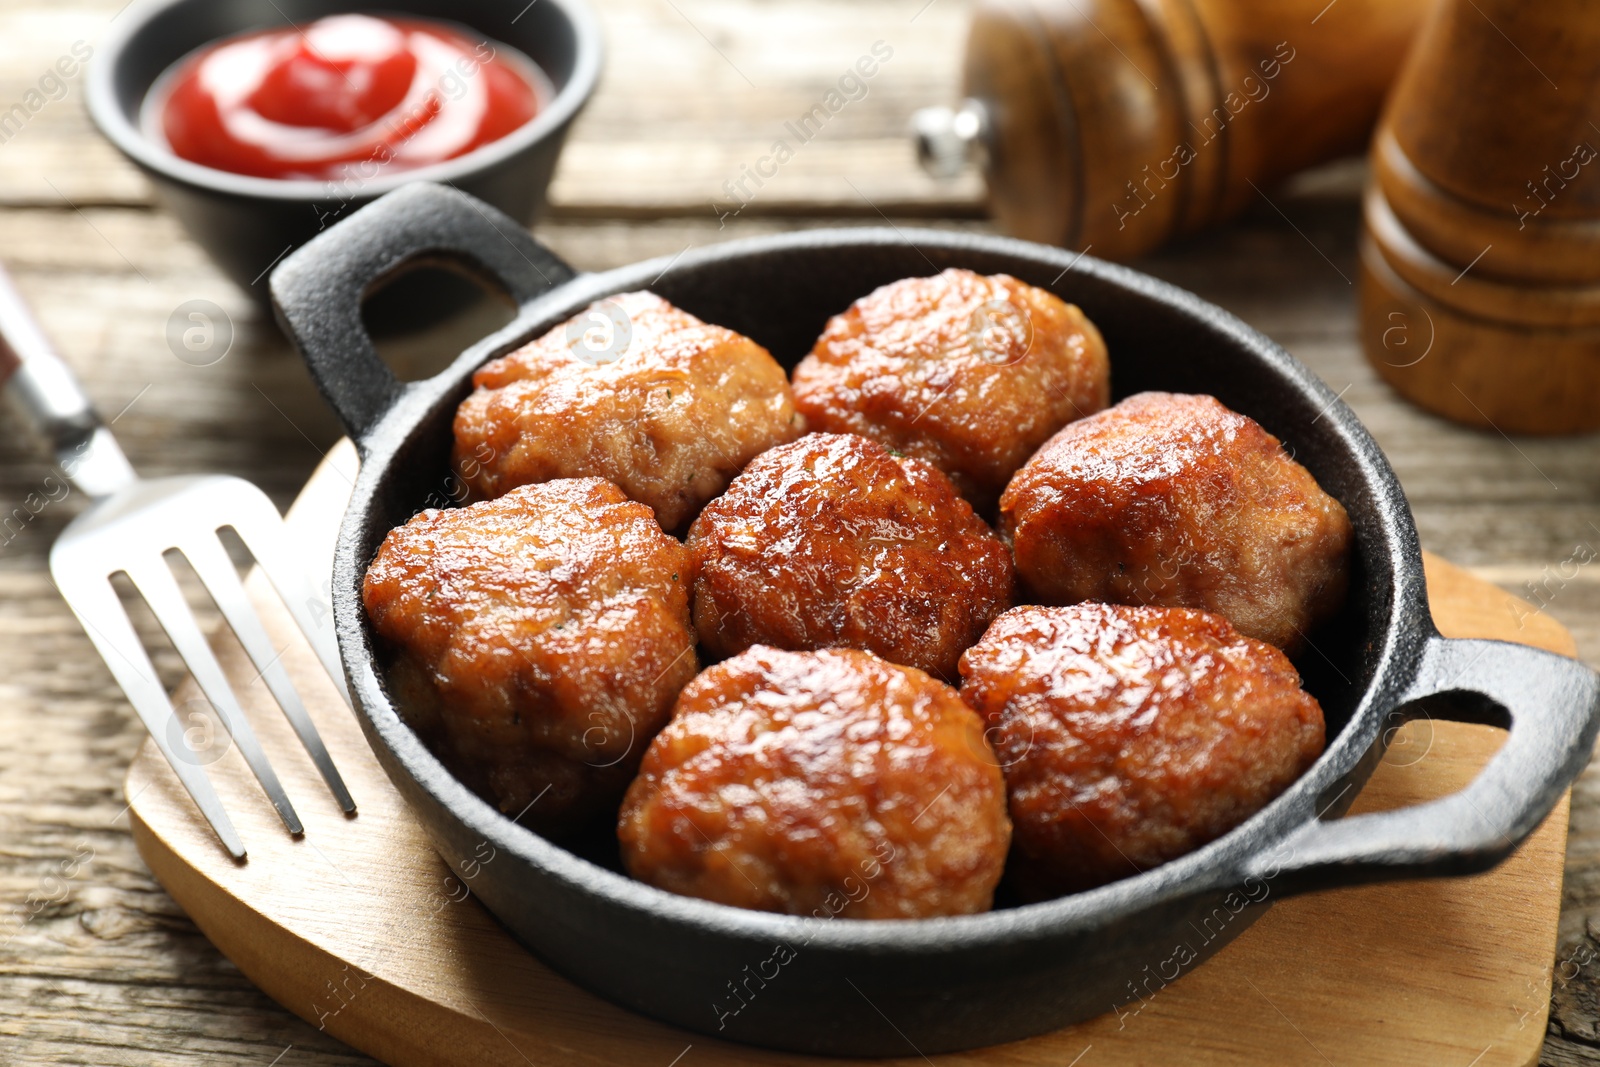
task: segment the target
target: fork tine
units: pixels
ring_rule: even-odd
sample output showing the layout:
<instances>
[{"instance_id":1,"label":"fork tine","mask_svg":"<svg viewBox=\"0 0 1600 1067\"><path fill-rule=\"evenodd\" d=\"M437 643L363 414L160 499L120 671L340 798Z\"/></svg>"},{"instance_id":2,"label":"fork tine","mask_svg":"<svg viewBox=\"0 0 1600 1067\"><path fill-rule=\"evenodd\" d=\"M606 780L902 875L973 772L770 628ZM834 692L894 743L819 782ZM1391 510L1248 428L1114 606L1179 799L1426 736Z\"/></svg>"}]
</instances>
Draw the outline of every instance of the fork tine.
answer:
<instances>
[{"instance_id":1,"label":"fork tine","mask_svg":"<svg viewBox=\"0 0 1600 1067\"><path fill-rule=\"evenodd\" d=\"M339 654L331 613L325 606L320 621L312 612L312 604L322 604L322 599L288 547L291 543L284 521L268 498L258 492L252 496L248 509L241 500L231 509L227 521L247 547L296 623L313 648L328 675L332 678L347 706L352 704Z\"/></svg>"},{"instance_id":2,"label":"fork tine","mask_svg":"<svg viewBox=\"0 0 1600 1067\"><path fill-rule=\"evenodd\" d=\"M63 566L52 556L52 571L58 588L142 720L150 736L231 856L238 862L247 859L245 847L202 768L172 751L167 734L176 714L140 640L107 578L79 567Z\"/></svg>"},{"instance_id":3,"label":"fork tine","mask_svg":"<svg viewBox=\"0 0 1600 1067\"><path fill-rule=\"evenodd\" d=\"M152 610L225 726L291 834L302 835L303 827L280 783L261 749L252 729L164 560L159 556L127 565L124 569Z\"/></svg>"},{"instance_id":4,"label":"fork tine","mask_svg":"<svg viewBox=\"0 0 1600 1067\"><path fill-rule=\"evenodd\" d=\"M202 581L253 662L344 812L352 815L357 807L281 661L282 652L275 652L255 610L249 601L232 562L215 537L208 535L185 539L178 546Z\"/></svg>"}]
</instances>

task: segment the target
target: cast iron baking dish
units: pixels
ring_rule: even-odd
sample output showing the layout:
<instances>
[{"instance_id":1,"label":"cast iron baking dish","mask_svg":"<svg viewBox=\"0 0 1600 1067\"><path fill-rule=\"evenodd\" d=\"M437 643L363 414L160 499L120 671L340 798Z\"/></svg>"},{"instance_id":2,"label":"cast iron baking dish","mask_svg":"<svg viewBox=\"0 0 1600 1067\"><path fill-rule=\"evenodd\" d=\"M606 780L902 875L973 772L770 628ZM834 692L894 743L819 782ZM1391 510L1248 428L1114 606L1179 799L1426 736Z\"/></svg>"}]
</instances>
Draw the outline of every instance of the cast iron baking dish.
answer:
<instances>
[{"instance_id":1,"label":"cast iron baking dish","mask_svg":"<svg viewBox=\"0 0 1600 1067\"><path fill-rule=\"evenodd\" d=\"M993 237L881 229L822 230L745 240L597 274L577 274L501 213L451 189L419 184L396 191L315 238L281 265L271 281L277 315L359 447L363 462L338 544L332 590L341 651L363 727L380 760L450 865L477 871L471 889L530 948L571 980L634 1010L702 1033L779 1049L845 1055L923 1055L1011 1041L1097 1015L1189 970L1245 929L1271 901L1292 893L1372 881L1472 873L1495 865L1535 828L1588 759L1599 721L1597 676L1580 663L1519 645L1440 638L1429 616L1416 531L1400 486L1371 436L1329 388L1279 346L1213 305L1140 273L1040 245ZM515 824L459 784L399 718L361 605L361 579L382 538L448 484L452 418L476 368L612 293L648 288L701 318L748 334L789 366L807 351L829 317L881 284L954 266L1013 275L1080 305L1105 334L1117 396L1148 389L1211 393L1272 431L1348 510L1358 538L1350 606L1298 664L1327 715L1329 746L1310 772L1247 823L1186 857L1089 892L970 917L906 921L827 920L751 912L671 894L627 879L597 855L579 856ZM420 261L452 262L502 286L521 307L515 322L471 347L434 379L403 385L386 368L363 329L358 304L372 284ZM1423 712L1433 717L1494 724L1510 730L1503 747L1465 791L1411 809L1339 819L1375 766L1395 725ZM470 865L485 841L497 851L493 863Z\"/></svg>"}]
</instances>

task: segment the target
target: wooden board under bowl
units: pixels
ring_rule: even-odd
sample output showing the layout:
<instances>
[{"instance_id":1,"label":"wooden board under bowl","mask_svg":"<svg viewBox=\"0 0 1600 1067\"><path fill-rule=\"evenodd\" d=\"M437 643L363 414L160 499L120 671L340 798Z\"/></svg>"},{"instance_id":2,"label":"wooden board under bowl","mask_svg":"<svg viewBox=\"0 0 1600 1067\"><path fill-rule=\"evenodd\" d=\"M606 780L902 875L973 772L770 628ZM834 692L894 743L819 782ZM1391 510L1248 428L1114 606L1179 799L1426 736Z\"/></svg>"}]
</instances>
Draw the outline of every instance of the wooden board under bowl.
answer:
<instances>
[{"instance_id":1,"label":"wooden board under bowl","mask_svg":"<svg viewBox=\"0 0 1600 1067\"><path fill-rule=\"evenodd\" d=\"M447 869L376 762L356 722L258 575L248 585L290 672L360 806L356 818L344 818L232 637L218 640L219 653L307 829L303 839L291 839L236 752L227 749L207 768L250 851L248 864L230 861L153 745L147 742L129 770L126 786L136 844L154 874L215 945L268 994L313 1025L392 1065L578 1064L590 1067L726 1067L737 1064L819 1067L857 1062L761 1051L688 1033L629 1012L571 985L522 948L469 894L470 882ZM1159 977L1132 976L1147 994L1116 1012L1038 1038L966 1053L858 1062L945 1067L1058 1067L1139 1064L1392 1064L1525 1065L1536 1061L1544 1036L1556 942L1567 823L1566 798L1523 847L1495 871L1472 877L1339 890L1283 900L1208 963L1164 986ZM1353 812L1398 808L1448 794L1467 783L1505 737L1492 728L1422 720L1407 727L1356 802ZM1573 638L1553 620L1457 567L1428 556L1426 575L1435 618L1447 636L1504 638L1572 655ZM331 452L290 513L291 526L310 559L327 564L357 464L347 441ZM179 707L197 693L179 690Z\"/></svg>"}]
</instances>

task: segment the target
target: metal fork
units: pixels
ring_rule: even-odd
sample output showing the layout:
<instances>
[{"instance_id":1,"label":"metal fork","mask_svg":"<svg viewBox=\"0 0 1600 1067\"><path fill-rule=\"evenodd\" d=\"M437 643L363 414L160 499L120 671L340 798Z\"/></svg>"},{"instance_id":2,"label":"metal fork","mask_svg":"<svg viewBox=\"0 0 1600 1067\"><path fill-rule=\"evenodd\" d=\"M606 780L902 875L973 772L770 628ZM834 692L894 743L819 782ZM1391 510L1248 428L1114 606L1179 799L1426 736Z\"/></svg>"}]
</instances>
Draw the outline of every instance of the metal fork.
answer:
<instances>
[{"instance_id":1,"label":"metal fork","mask_svg":"<svg viewBox=\"0 0 1600 1067\"><path fill-rule=\"evenodd\" d=\"M292 835L304 830L163 555L175 549L185 557L233 630L346 815L355 813L354 803L243 588L234 564L216 534L231 527L250 551L348 703L349 698L331 629L314 618L315 590L295 558L279 511L259 488L237 477L209 475L140 480L67 366L54 351L5 272L0 267L0 380L53 446L60 472L93 503L69 524L51 549L50 566L56 585L111 670L157 745L229 853L242 862L247 852L186 737L179 731L178 748L170 735L177 714L110 580L125 573L157 618Z\"/></svg>"}]
</instances>

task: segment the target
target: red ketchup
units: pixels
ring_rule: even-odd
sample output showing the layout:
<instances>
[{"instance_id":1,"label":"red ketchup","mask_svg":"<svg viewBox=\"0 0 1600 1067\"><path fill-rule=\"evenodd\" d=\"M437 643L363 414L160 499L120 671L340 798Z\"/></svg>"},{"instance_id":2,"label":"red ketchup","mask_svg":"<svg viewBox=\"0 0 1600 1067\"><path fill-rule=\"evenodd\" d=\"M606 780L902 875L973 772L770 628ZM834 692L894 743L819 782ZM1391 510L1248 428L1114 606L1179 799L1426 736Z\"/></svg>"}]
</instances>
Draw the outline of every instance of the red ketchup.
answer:
<instances>
[{"instance_id":1,"label":"red ketchup","mask_svg":"<svg viewBox=\"0 0 1600 1067\"><path fill-rule=\"evenodd\" d=\"M449 25L428 21L349 14L325 17L302 28L264 31L218 41L179 61L160 80L145 105L144 125L182 158L224 171L267 178L337 180L416 168L458 157L504 136L530 120L552 93L546 80L530 60L506 46L473 39Z\"/></svg>"}]
</instances>

